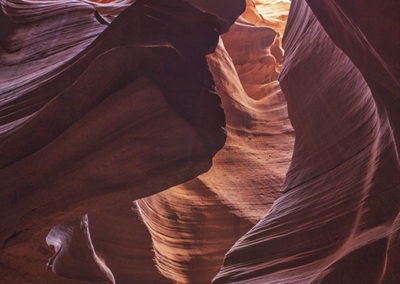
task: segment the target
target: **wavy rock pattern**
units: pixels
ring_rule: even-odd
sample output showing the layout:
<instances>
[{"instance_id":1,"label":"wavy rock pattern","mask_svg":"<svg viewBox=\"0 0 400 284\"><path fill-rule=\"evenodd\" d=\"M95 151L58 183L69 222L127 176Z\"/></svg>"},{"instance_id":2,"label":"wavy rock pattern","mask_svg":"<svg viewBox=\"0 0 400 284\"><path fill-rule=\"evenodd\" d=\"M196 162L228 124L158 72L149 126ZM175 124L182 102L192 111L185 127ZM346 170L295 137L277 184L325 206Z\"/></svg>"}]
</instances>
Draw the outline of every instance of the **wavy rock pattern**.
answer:
<instances>
[{"instance_id":1,"label":"wavy rock pattern","mask_svg":"<svg viewBox=\"0 0 400 284\"><path fill-rule=\"evenodd\" d=\"M400 278L398 263L400 172L399 152L400 142L399 22L400 4L395 1L294 0L290 3L285 0L179 0L53 1L1 0L0 23L0 283L208 283L213 279L213 283L398 283ZM285 59L279 46L286 20L285 9L291 7L284 38ZM247 9L235 23L247 2ZM293 128L296 132L293 154ZM53 246L54 255L46 245Z\"/></svg>"},{"instance_id":2,"label":"wavy rock pattern","mask_svg":"<svg viewBox=\"0 0 400 284\"><path fill-rule=\"evenodd\" d=\"M188 180L207 170L210 166L212 157L225 141L224 115L204 56L215 48L219 36L242 10L243 6L234 7L226 14L216 16L203 12L183 1L170 1L164 3L150 1L137 1L126 9L104 30L105 19L91 6L82 2L66 3L59 0L48 6L46 2L6 2L0 19L6 22L7 30L2 36L2 73L7 75L2 78L0 162L1 197L1 229L3 276L13 280L13 268L31 273L32 279L27 278L22 281L34 281L37 274L28 267L14 267L23 252L33 256L42 245L45 235L53 225L60 223L47 238L56 242L66 242L70 248L81 247L80 243L91 243L87 227L78 222L73 230L70 223L63 223L87 212L143 197ZM52 270L71 278L82 277L63 266L73 251L60 249L52 262ZM102 266L92 248L88 245L84 260ZM66 26L57 22L67 11L69 17L76 15L78 22L66 18ZM111 16L119 11L114 4L100 13ZM88 272L86 280L95 281L99 275ZM30 238L35 247L31 248L25 242ZM26 7L35 7L27 14L23 12ZM57 41L64 33L71 36ZM43 41L39 42L39 34L43 34ZM25 34L29 35L26 41L22 39ZM191 33L196 26L196 34ZM72 235L67 232L80 232Z\"/></svg>"},{"instance_id":3,"label":"wavy rock pattern","mask_svg":"<svg viewBox=\"0 0 400 284\"><path fill-rule=\"evenodd\" d=\"M275 199L280 196L280 189L290 160L293 143L293 130L288 119L285 99L277 81L276 61L269 50L275 41L276 32L266 27L259 27L240 18L222 39L215 52L207 57L226 115L227 140L224 146L213 159L213 165L209 171L196 179L153 196L137 201L140 213L152 236L157 265L162 275L178 283L209 283L221 265L224 254L235 241L263 216ZM243 43L242 36L247 36L247 41ZM250 64L255 67L251 71Z\"/></svg>"},{"instance_id":4,"label":"wavy rock pattern","mask_svg":"<svg viewBox=\"0 0 400 284\"><path fill-rule=\"evenodd\" d=\"M371 77L360 71L343 51L337 47L317 20L305 1L292 1L284 39L285 59L280 78L282 88L286 95L290 119L296 132L296 138L292 161L285 182L285 194L275 202L268 214L233 246L226 256L222 269L214 279L214 283L393 283L400 279L396 271L394 261L398 223L400 186L399 177L398 140L393 127L398 124L392 109L397 106L398 98L397 94L380 93L370 81ZM318 2L314 8L327 16L336 14L328 8L323 10ZM337 40L356 35L361 30L352 25L355 34L337 35ZM347 33L352 33L347 24L339 21ZM364 56L353 50L351 57ZM388 96L394 104L386 106ZM343 45L353 43L345 41Z\"/></svg>"}]
</instances>

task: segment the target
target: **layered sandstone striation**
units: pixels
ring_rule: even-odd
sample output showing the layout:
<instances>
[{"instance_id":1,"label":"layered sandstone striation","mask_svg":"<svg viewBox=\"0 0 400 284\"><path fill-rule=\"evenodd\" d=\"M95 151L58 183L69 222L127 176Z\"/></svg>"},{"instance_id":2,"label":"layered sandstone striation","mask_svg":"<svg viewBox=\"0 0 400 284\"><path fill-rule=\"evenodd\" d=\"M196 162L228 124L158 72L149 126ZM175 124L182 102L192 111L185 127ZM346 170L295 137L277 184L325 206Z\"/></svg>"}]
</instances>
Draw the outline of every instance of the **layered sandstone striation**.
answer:
<instances>
[{"instance_id":1,"label":"layered sandstone striation","mask_svg":"<svg viewBox=\"0 0 400 284\"><path fill-rule=\"evenodd\" d=\"M152 235L158 269L164 276L180 283L208 283L216 273L228 248L264 215L275 199L281 195L280 188L290 160L293 143L293 131L287 116L286 103L277 81L255 84L254 88L260 93L259 86L263 86L264 97L254 99L244 91L232 61L221 42L214 54L207 58L215 79L218 91L221 96L227 119L227 140L224 147L217 153L213 160L213 165L208 172L191 181L158 194L138 201L139 212Z\"/></svg>"},{"instance_id":2,"label":"layered sandstone striation","mask_svg":"<svg viewBox=\"0 0 400 284\"><path fill-rule=\"evenodd\" d=\"M1 210L2 278L12 281L18 274L26 275L24 281L36 281L39 274L33 265L24 265L23 254L33 258L36 263L43 262L48 253L43 243L51 227L56 225L48 236L48 243L57 250L50 264L52 270L66 277L94 281L99 279L99 271L106 271L104 280L114 282L113 278L96 253L89 233L90 223L78 217L102 209L112 208L121 203L129 209L131 200L146 196L191 179L210 168L212 155L225 143L225 118L204 55L213 51L219 37L242 10L244 5L238 5L216 16L182 1L159 2L155 1L137 1L126 9L108 26L105 18L119 12L127 2L120 0L121 7L113 5L98 10L85 2L64 3L32 2L5 2L0 18L7 28L1 38L2 81L0 163ZM82 267L93 267L79 274L72 269L82 261ZM196 26L196 34L191 33Z\"/></svg>"},{"instance_id":3,"label":"layered sandstone striation","mask_svg":"<svg viewBox=\"0 0 400 284\"><path fill-rule=\"evenodd\" d=\"M222 38L215 52L208 56L208 62L221 98L226 117L227 140L223 148L214 156L211 170L191 181L138 201L139 212L152 237L154 247L156 264L162 275L178 283L209 283L220 267L225 253L233 243L263 216L277 197L281 195L280 189L289 164L293 145L293 130L288 118L285 99L277 81L277 70L279 63L270 50L276 42L277 34L274 30L240 18ZM245 35L248 41L242 41Z\"/></svg>"},{"instance_id":4,"label":"layered sandstone striation","mask_svg":"<svg viewBox=\"0 0 400 284\"><path fill-rule=\"evenodd\" d=\"M266 216L234 245L226 256L223 267L214 279L214 283L395 283L400 279L394 264L397 244L400 184L397 129L399 108L398 81L389 63L384 60L389 54L375 45L372 35L381 30L378 26L366 28L352 4L339 4L335 1L309 1L312 10L305 1L292 1L283 44L285 56L280 82L287 99L289 115L296 133L293 156L284 185L285 194L276 201ZM366 13L373 17L373 10L368 8L359 13ZM377 77L377 70L386 70ZM322 22L313 14L314 9ZM396 42L386 43L393 47Z\"/></svg>"},{"instance_id":5,"label":"layered sandstone striation","mask_svg":"<svg viewBox=\"0 0 400 284\"><path fill-rule=\"evenodd\" d=\"M399 147L400 143L399 21L400 5L396 1L292 0L186 0L46 1L9 0L0 2L0 282L13 283L297 283L398 283L400 278L398 263L400 179Z\"/></svg>"}]
</instances>

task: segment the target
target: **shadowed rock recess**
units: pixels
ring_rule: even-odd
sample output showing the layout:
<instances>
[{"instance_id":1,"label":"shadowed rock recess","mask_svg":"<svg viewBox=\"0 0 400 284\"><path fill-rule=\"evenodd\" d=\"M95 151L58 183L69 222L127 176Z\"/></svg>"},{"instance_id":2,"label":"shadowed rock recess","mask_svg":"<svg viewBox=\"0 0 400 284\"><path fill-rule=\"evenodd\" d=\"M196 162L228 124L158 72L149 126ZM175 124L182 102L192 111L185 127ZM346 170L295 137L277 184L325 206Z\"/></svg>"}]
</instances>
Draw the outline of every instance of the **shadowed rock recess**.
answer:
<instances>
[{"instance_id":1,"label":"shadowed rock recess","mask_svg":"<svg viewBox=\"0 0 400 284\"><path fill-rule=\"evenodd\" d=\"M378 283L391 284L400 283L399 250L400 242L400 20L400 3L396 0L291 0L122 0L88 1L3 0L0 6L0 283L280 283Z\"/></svg>"}]
</instances>

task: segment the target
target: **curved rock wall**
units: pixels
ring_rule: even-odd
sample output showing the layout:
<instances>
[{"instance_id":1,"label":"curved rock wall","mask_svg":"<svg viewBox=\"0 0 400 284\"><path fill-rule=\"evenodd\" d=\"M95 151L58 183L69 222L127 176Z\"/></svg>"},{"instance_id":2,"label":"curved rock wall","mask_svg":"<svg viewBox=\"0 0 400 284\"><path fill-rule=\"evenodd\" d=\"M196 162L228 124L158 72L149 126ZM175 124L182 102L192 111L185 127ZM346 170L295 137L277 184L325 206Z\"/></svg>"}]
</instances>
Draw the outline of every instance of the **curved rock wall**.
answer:
<instances>
[{"instance_id":1,"label":"curved rock wall","mask_svg":"<svg viewBox=\"0 0 400 284\"><path fill-rule=\"evenodd\" d=\"M138 201L139 211L152 236L157 265L162 275L178 283L209 283L221 264L225 253L232 244L263 216L275 199L281 195L280 189L290 161L294 133L288 118L285 99L277 81L277 62L270 50L276 39L276 32L270 28L258 26L240 18L223 37L215 52L208 56L208 62L221 98L226 117L227 140L224 146L213 159L213 164L210 170L196 179L158 194ZM247 41L241 39L246 35Z\"/></svg>"},{"instance_id":2,"label":"curved rock wall","mask_svg":"<svg viewBox=\"0 0 400 284\"><path fill-rule=\"evenodd\" d=\"M349 56L338 48L322 27L305 1L292 1L283 44L285 56L280 82L287 99L289 115L296 133L296 137L292 161L284 184L285 194L276 201L266 216L237 242L227 254L221 270L214 279L215 283L394 283L400 278L394 268L395 243L394 236L398 234L397 217L399 211L400 183L398 151L394 127L397 123L391 110L397 105L385 105L385 99L379 98L390 96L376 91L363 70L358 68L351 59L360 53L353 51ZM314 4L316 10L323 11L319 2ZM397 101L396 95L392 94L391 101ZM325 16L330 15L328 10L324 10ZM337 36L341 39L351 34ZM343 27L349 33L349 27Z\"/></svg>"},{"instance_id":3,"label":"curved rock wall","mask_svg":"<svg viewBox=\"0 0 400 284\"><path fill-rule=\"evenodd\" d=\"M216 81L218 92L221 96L227 119L227 140L225 145L215 156L210 170L196 179L153 196L137 201L140 213L152 236L157 266L162 274L178 283L208 283L216 273L228 248L257 221L261 218L272 203L280 194L280 188L290 160L293 138L292 128L287 117L286 102L277 82L255 84L254 89L260 92L257 87L262 85L264 94L257 100L253 99L244 91L231 59L220 41L217 51L208 57L208 61Z\"/></svg>"},{"instance_id":4,"label":"curved rock wall","mask_svg":"<svg viewBox=\"0 0 400 284\"><path fill-rule=\"evenodd\" d=\"M292 0L227 0L219 1L197 0L45 1L9 0L1 2L0 21L0 282L15 283L210 283L280 283L398 283L400 278L398 263L400 173L399 150L399 21L400 5L395 1ZM283 40L284 58L280 44L287 17L285 10L291 7Z\"/></svg>"},{"instance_id":5,"label":"curved rock wall","mask_svg":"<svg viewBox=\"0 0 400 284\"><path fill-rule=\"evenodd\" d=\"M16 265L18 273L27 275L25 281L33 281L38 274L33 266L20 266L21 254L34 255L39 248L37 263L48 254L43 244L45 236L53 225L61 224L56 230L71 228L72 221L85 213L111 207L121 202L130 208L129 201L146 196L191 179L210 168L212 155L225 143L225 119L205 55L213 51L220 35L243 9L243 5L232 8L227 15L215 15L204 12L183 1L137 1L126 9L107 27L107 16L112 16L126 6L124 1L112 5L108 9L96 9L84 2L67 3L58 0L53 3L16 1L2 3L1 21L6 23L7 28L1 38L2 77L1 92L0 182L1 192L0 236L2 247L3 276L11 279ZM75 228L82 233L58 238L59 242L75 240L75 236L88 236L78 221ZM83 261L101 264L88 245L88 252L82 251ZM77 277L75 273L68 275L61 261L53 261L52 271L62 271L65 277ZM64 259L71 251L56 250L57 258ZM88 273L86 280L96 281L98 275ZM88 237L81 242L90 244L92 240ZM33 246L25 242L30 238Z\"/></svg>"}]
</instances>

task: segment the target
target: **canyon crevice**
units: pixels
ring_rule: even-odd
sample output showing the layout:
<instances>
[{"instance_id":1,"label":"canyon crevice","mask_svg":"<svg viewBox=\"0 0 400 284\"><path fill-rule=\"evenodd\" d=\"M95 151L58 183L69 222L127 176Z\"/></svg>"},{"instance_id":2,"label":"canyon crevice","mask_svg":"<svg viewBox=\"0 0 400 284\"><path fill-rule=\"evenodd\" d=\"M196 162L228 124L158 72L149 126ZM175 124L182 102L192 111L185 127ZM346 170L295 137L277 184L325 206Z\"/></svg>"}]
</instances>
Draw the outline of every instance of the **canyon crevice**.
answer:
<instances>
[{"instance_id":1,"label":"canyon crevice","mask_svg":"<svg viewBox=\"0 0 400 284\"><path fill-rule=\"evenodd\" d=\"M398 52L400 44L400 5L397 1L286 0L183 0L47 1L7 0L0 3L0 283L370 283L398 283L400 279L398 263L400 200L400 60Z\"/></svg>"}]
</instances>

